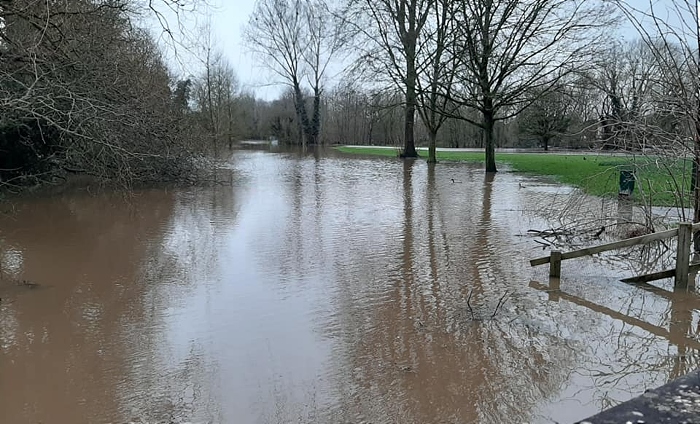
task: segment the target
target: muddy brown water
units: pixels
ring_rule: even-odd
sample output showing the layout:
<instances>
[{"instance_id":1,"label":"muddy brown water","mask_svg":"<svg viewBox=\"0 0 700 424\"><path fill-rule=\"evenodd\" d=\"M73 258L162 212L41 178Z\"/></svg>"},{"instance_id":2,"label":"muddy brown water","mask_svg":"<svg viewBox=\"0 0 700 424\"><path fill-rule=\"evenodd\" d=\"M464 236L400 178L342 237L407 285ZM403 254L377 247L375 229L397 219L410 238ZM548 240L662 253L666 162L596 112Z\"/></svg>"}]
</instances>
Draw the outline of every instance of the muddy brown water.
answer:
<instances>
[{"instance_id":1,"label":"muddy brown water","mask_svg":"<svg viewBox=\"0 0 700 424\"><path fill-rule=\"evenodd\" d=\"M617 280L646 267L638 258L664 256L653 252L632 250L623 255L579 259L563 263L561 287L547 280L547 267L531 269L527 260L548 253L527 230L552 228L563 221L590 221L611 209L595 198L572 204L573 190L506 172L487 179L478 166L444 163L432 169L422 162L242 151L234 154L230 165L237 181L231 186L170 190L142 190L127 198L121 194L75 192L5 202L0 219L0 423L564 423L579 420L694 369L698 361L698 299L694 293L670 293L651 286L633 287ZM595 243L581 236L578 244ZM668 289L667 281L655 286Z\"/></svg>"}]
</instances>

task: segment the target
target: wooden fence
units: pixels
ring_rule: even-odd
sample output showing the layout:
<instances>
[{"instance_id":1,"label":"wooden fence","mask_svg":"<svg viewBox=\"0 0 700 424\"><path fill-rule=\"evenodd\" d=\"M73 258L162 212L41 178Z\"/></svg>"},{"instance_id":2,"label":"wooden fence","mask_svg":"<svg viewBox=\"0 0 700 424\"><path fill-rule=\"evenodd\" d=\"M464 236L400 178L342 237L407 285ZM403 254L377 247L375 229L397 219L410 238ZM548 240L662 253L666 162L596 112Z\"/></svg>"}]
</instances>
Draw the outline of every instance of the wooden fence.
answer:
<instances>
[{"instance_id":1,"label":"wooden fence","mask_svg":"<svg viewBox=\"0 0 700 424\"><path fill-rule=\"evenodd\" d=\"M690 259L692 236L694 231L700 230L700 223L681 222L678 228L601 245L563 253L559 251L552 251L549 256L534 259L530 261L531 267L550 263L549 278L560 278L561 272L561 261L572 259L612 250L650 243L651 242L678 236L676 258L676 267L672 270L668 270L639 277L640 280L647 281L674 276L674 283L676 288L687 288L691 267ZM692 268L696 268L700 266L693 263Z\"/></svg>"}]
</instances>

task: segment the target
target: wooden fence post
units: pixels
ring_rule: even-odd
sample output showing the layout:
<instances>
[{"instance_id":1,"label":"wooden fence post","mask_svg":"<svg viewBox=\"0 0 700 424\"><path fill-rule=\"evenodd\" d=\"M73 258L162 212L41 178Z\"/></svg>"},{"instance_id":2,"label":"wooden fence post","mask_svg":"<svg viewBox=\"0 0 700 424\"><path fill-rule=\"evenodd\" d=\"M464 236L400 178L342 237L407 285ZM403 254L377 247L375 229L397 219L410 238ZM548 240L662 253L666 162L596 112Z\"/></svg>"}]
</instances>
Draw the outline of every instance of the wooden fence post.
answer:
<instances>
[{"instance_id":1,"label":"wooden fence post","mask_svg":"<svg viewBox=\"0 0 700 424\"><path fill-rule=\"evenodd\" d=\"M548 296L548 301L559 302L561 293L560 288L560 278L556 278L550 277L549 280L549 284L547 292Z\"/></svg>"},{"instance_id":2,"label":"wooden fence post","mask_svg":"<svg viewBox=\"0 0 700 424\"><path fill-rule=\"evenodd\" d=\"M689 273L690 252L692 236L692 224L688 222L683 222L679 224L678 235L678 242L677 246L675 278L674 283L675 288L679 288L686 289L688 285Z\"/></svg>"},{"instance_id":3,"label":"wooden fence post","mask_svg":"<svg viewBox=\"0 0 700 424\"><path fill-rule=\"evenodd\" d=\"M561 259L562 253L559 251L552 251L550 258L550 269L549 278L560 278L561 270Z\"/></svg>"}]
</instances>

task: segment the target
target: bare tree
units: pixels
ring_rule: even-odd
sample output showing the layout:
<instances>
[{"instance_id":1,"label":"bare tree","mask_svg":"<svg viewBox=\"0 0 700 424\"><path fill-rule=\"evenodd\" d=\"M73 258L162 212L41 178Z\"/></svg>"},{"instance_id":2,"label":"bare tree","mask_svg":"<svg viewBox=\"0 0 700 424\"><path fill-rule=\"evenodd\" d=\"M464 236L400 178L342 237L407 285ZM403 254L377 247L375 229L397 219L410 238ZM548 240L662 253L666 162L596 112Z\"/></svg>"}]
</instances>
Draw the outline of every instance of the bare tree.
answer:
<instances>
[{"instance_id":1,"label":"bare tree","mask_svg":"<svg viewBox=\"0 0 700 424\"><path fill-rule=\"evenodd\" d=\"M432 5L436 2L428 0L348 0L344 15L344 23L358 38L358 45L362 51L355 64L365 72L370 71L372 77L387 77L391 83L401 90L404 96L404 142L403 157L417 157L414 138L415 116L418 103L418 86L419 82L418 55L425 28L432 11L439 7Z\"/></svg>"},{"instance_id":2,"label":"bare tree","mask_svg":"<svg viewBox=\"0 0 700 424\"><path fill-rule=\"evenodd\" d=\"M668 138L675 140L675 144L681 148L680 158L689 153L692 158L691 185L694 212L693 221L700 222L700 65L700 3L696 0L682 0L661 3L652 1L644 2L642 6L617 0L618 6L637 30L652 54L660 69L662 76L658 83L666 101L666 106L677 119L677 124L687 129L688 138L683 137L683 132L667 134ZM696 251L700 251L700 233L695 233L694 246Z\"/></svg>"},{"instance_id":3,"label":"bare tree","mask_svg":"<svg viewBox=\"0 0 700 424\"><path fill-rule=\"evenodd\" d=\"M450 48L455 41L452 37L455 32L453 16L454 12L454 2L450 0L435 0L430 6L430 19L425 23L424 40L417 54L418 60L416 76L418 111L428 132L429 144L428 163L437 163L436 152L437 135L439 130L449 116L448 108L452 106L450 100L456 69L454 56L450 56Z\"/></svg>"},{"instance_id":4,"label":"bare tree","mask_svg":"<svg viewBox=\"0 0 700 424\"><path fill-rule=\"evenodd\" d=\"M279 77L279 82L289 86L293 92L295 109L298 121L302 144L316 145L320 140L320 117L323 80L330 61L339 49L339 40L329 22L331 16L325 4L319 0L259 0L246 28L246 40L251 49L271 71ZM312 94L312 109L309 115L305 93L306 86L310 89Z\"/></svg>"},{"instance_id":5,"label":"bare tree","mask_svg":"<svg viewBox=\"0 0 700 424\"><path fill-rule=\"evenodd\" d=\"M352 81L343 81L334 88L326 98L325 102L326 106L324 129L324 134L331 142L362 145L371 143L373 132L376 122L371 106L371 95L360 86Z\"/></svg>"},{"instance_id":6,"label":"bare tree","mask_svg":"<svg viewBox=\"0 0 700 424\"><path fill-rule=\"evenodd\" d=\"M199 111L203 116L210 135L214 156L218 155L218 146L225 141L230 148L233 142L235 122L235 99L239 86L238 78L233 68L220 51L215 49L215 42L210 28L208 24L202 30L203 50L201 56L202 65L204 68L201 75L195 79L193 93L195 101Z\"/></svg>"},{"instance_id":7,"label":"bare tree","mask_svg":"<svg viewBox=\"0 0 700 424\"><path fill-rule=\"evenodd\" d=\"M601 37L601 29L609 28L612 23L610 9L597 1L567 0L465 0L459 3L457 14L459 24L454 27L458 32L454 52L459 58L459 87L453 91L452 99L458 104L478 110L481 116L479 120L463 117L482 129L484 147L486 154L486 172L496 172L494 131L496 122L516 115L534 100L533 93L546 94L560 79L584 66L590 58L591 49Z\"/></svg>"},{"instance_id":8,"label":"bare tree","mask_svg":"<svg viewBox=\"0 0 700 424\"><path fill-rule=\"evenodd\" d=\"M147 32L136 25L135 4L129 1L97 2L70 0L63 2L41 2L19 0L3 3L0 9L0 56L0 111L3 117L1 131L0 179L5 187L50 180L58 176L58 171L83 172L124 182L149 181L186 177L192 168L193 158L188 139L175 131L169 73L157 45Z\"/></svg>"},{"instance_id":9,"label":"bare tree","mask_svg":"<svg viewBox=\"0 0 700 424\"><path fill-rule=\"evenodd\" d=\"M646 119L654 113L655 90L659 87L657 83L661 77L657 62L644 42L637 40L630 42L614 41L611 46L601 51L588 72L581 73L589 86L597 89L600 95L598 109L601 139L603 143L602 147L608 149L644 149L646 140L642 138L638 140L630 131L637 121Z\"/></svg>"},{"instance_id":10,"label":"bare tree","mask_svg":"<svg viewBox=\"0 0 700 424\"><path fill-rule=\"evenodd\" d=\"M537 138L545 151L549 149L551 142L566 135L569 131L569 126L571 122L572 106L574 101L566 91L561 86L553 89L542 95L538 93L533 93L534 101L517 117L519 133Z\"/></svg>"},{"instance_id":11,"label":"bare tree","mask_svg":"<svg viewBox=\"0 0 700 424\"><path fill-rule=\"evenodd\" d=\"M233 128L236 137L244 139L260 139L264 137L262 125L263 113L268 103L256 98L253 92L242 90L238 94L233 100L233 121L235 124Z\"/></svg>"},{"instance_id":12,"label":"bare tree","mask_svg":"<svg viewBox=\"0 0 700 424\"><path fill-rule=\"evenodd\" d=\"M395 91L371 90L353 82L345 82L336 87L326 102L327 106L327 123L325 133L333 140L356 144L367 144L384 143L388 140L399 140L402 129L401 125L403 113L399 106L401 102L401 94Z\"/></svg>"}]
</instances>

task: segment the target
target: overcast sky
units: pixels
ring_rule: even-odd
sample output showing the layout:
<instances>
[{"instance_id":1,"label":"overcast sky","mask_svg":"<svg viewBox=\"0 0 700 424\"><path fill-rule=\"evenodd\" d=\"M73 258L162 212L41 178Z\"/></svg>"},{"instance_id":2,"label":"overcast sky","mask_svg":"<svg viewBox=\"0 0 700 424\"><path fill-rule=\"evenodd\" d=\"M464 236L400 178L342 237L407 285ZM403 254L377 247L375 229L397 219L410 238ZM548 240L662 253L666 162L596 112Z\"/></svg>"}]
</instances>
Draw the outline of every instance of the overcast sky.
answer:
<instances>
[{"instance_id":1,"label":"overcast sky","mask_svg":"<svg viewBox=\"0 0 700 424\"><path fill-rule=\"evenodd\" d=\"M242 36L243 30L257 0L207 0L211 7L192 13L185 13L179 18L163 7L158 11L167 17L168 26L175 31L179 22L188 30L177 36L178 42L174 43L162 30L162 26L153 14L147 14L144 24L153 28L155 35L162 43L167 52L168 61L181 79L199 74L202 70L202 41L198 35L209 20L212 32L215 50L221 52L235 70L244 89L252 91L260 98L271 100L277 98L284 88L280 86L271 86L270 72L256 62L244 45Z\"/></svg>"},{"instance_id":2,"label":"overcast sky","mask_svg":"<svg viewBox=\"0 0 700 424\"><path fill-rule=\"evenodd\" d=\"M256 0L218 0L216 7L212 14L212 27L216 35L217 45L234 67L242 83L256 92L258 96L269 100L276 97L281 91L281 87L269 87L270 75L268 71L260 66L251 56L244 45L242 34L243 28L248 21L248 17L252 13Z\"/></svg>"},{"instance_id":3,"label":"overcast sky","mask_svg":"<svg viewBox=\"0 0 700 424\"><path fill-rule=\"evenodd\" d=\"M206 15L210 17L201 16L195 19L200 24L211 18L211 25L218 50L222 52L234 68L243 86L252 91L260 98L271 100L278 97L284 87L271 85L272 81L270 72L256 62L244 45L242 33L257 0L209 0L212 7ZM654 0L659 14L663 17L663 4L672 4L671 0ZM647 1L639 0L630 0L633 6L646 9ZM629 29L621 31L627 39L636 38L636 31ZM184 75L194 73L195 66L188 66L189 70L185 69L181 71ZM669 22L677 19L674 13L669 13L665 17ZM187 26L197 26L193 22L189 22ZM623 26L629 28L629 24Z\"/></svg>"}]
</instances>

